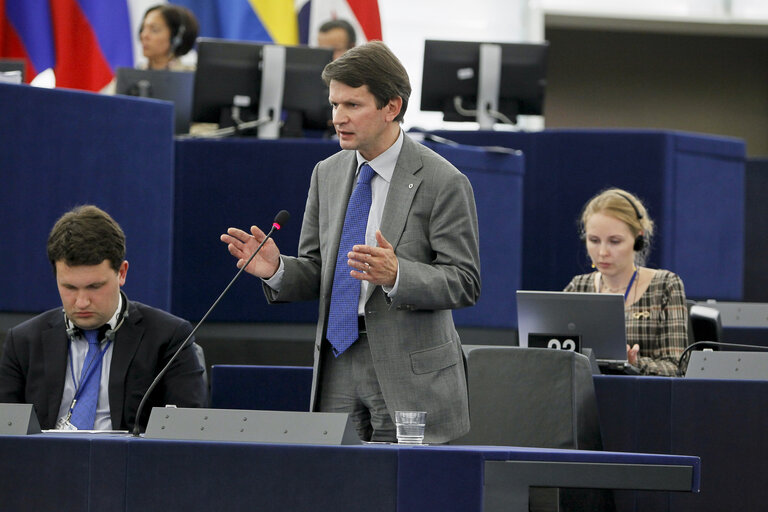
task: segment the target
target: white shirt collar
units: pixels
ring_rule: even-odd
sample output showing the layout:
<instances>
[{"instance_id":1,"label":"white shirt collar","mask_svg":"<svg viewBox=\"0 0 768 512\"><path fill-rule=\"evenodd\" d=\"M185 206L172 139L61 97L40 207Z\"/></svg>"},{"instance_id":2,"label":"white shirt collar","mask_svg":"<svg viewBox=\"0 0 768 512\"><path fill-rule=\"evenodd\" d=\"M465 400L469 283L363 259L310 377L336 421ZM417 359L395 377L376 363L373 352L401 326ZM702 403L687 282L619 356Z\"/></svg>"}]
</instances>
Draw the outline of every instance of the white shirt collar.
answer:
<instances>
[{"instance_id":1,"label":"white shirt collar","mask_svg":"<svg viewBox=\"0 0 768 512\"><path fill-rule=\"evenodd\" d=\"M398 158L402 148L404 133L400 128L398 137L394 143L384 152L372 160L368 161L356 150L356 154L358 166L358 171L363 163L368 162L370 166L374 169L377 174L388 182L391 181Z\"/></svg>"},{"instance_id":2,"label":"white shirt collar","mask_svg":"<svg viewBox=\"0 0 768 512\"><path fill-rule=\"evenodd\" d=\"M123 306L123 294L119 292L119 299L116 310L111 318L107 323L110 329L114 329L117 324L117 322L119 315L122 310Z\"/></svg>"}]
</instances>

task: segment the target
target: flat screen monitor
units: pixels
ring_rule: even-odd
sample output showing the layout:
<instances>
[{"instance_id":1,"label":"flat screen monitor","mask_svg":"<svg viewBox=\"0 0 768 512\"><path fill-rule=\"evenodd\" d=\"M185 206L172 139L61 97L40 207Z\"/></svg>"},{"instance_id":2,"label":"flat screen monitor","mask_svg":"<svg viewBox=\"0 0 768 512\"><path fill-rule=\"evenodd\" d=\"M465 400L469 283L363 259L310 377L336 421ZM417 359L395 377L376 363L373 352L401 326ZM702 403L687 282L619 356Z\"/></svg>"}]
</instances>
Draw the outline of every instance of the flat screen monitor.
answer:
<instances>
[{"instance_id":1,"label":"flat screen monitor","mask_svg":"<svg viewBox=\"0 0 768 512\"><path fill-rule=\"evenodd\" d=\"M251 122L257 124L259 137L303 136L306 129L328 129L330 117L327 88L321 78L322 69L332 60L332 50L297 46L283 46L261 43L203 38L198 39L198 64L195 81L192 117L194 121L219 123L221 128Z\"/></svg>"},{"instance_id":2,"label":"flat screen monitor","mask_svg":"<svg viewBox=\"0 0 768 512\"><path fill-rule=\"evenodd\" d=\"M232 124L231 109L236 104L243 109L244 120L254 120L258 111L259 97L261 89L261 72L263 43L222 40L210 38L199 38L197 42L198 59L194 85L192 121L199 122L218 123L224 127Z\"/></svg>"},{"instance_id":3,"label":"flat screen monitor","mask_svg":"<svg viewBox=\"0 0 768 512\"><path fill-rule=\"evenodd\" d=\"M425 44L421 101L421 110L443 112L445 121L478 121L484 129L491 128L495 122L516 123L517 115L543 115L546 84L546 66L549 43L493 43L427 40Z\"/></svg>"},{"instance_id":4,"label":"flat screen monitor","mask_svg":"<svg viewBox=\"0 0 768 512\"><path fill-rule=\"evenodd\" d=\"M18 59L14 59L0 58L0 73L14 72L17 71L21 73L21 79L23 83L25 79L25 68L26 68L24 60Z\"/></svg>"},{"instance_id":5,"label":"flat screen monitor","mask_svg":"<svg viewBox=\"0 0 768 512\"><path fill-rule=\"evenodd\" d=\"M174 133L181 134L189 132L194 80L194 72L188 71L148 70L142 70L124 67L118 67L116 75L116 93L126 95L159 99L174 102Z\"/></svg>"}]
</instances>

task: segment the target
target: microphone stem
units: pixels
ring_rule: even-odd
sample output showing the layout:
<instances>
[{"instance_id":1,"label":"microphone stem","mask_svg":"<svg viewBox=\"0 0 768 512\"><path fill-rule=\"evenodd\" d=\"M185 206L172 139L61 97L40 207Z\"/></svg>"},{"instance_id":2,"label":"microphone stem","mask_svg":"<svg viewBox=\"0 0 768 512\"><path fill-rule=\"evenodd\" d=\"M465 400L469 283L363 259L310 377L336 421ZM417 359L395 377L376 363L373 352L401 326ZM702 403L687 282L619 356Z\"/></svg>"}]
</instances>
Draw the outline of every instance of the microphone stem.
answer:
<instances>
[{"instance_id":1,"label":"microphone stem","mask_svg":"<svg viewBox=\"0 0 768 512\"><path fill-rule=\"evenodd\" d=\"M140 415L148 398L156 386L187 343L194 335L220 301L263 246L269 239L277 227L274 224L261 243L236 274L203 316L166 364L153 381L143 396L136 413L135 421L132 434L135 438L140 436Z\"/></svg>"}]
</instances>

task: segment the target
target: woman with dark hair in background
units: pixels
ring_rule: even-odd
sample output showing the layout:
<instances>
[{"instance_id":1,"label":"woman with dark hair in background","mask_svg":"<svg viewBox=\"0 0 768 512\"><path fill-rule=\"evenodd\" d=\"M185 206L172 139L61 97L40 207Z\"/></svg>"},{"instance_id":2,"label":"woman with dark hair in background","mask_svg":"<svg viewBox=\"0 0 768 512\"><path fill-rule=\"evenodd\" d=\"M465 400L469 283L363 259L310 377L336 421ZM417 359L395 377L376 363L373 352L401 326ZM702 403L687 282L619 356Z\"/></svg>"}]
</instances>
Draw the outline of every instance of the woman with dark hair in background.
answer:
<instances>
[{"instance_id":1,"label":"woman with dark hair in background","mask_svg":"<svg viewBox=\"0 0 768 512\"><path fill-rule=\"evenodd\" d=\"M631 193L613 187L592 198L584 208L580 221L581 233L594 269L592 273L575 276L566 288L567 292L618 293L624 294L628 361L644 374L676 376L680 356L688 344L688 321L684 288L681 278L668 270L655 270L643 266L648 252L653 230L653 223L641 201Z\"/></svg>"},{"instance_id":2,"label":"woman with dark hair in background","mask_svg":"<svg viewBox=\"0 0 768 512\"><path fill-rule=\"evenodd\" d=\"M172 4L161 4L149 8L145 13L139 32L139 38L142 46L143 54L148 60L146 69L187 70L192 70L192 66L186 66L180 62L179 58L189 52L194 46L199 30L198 22L193 13L184 7Z\"/></svg>"}]
</instances>

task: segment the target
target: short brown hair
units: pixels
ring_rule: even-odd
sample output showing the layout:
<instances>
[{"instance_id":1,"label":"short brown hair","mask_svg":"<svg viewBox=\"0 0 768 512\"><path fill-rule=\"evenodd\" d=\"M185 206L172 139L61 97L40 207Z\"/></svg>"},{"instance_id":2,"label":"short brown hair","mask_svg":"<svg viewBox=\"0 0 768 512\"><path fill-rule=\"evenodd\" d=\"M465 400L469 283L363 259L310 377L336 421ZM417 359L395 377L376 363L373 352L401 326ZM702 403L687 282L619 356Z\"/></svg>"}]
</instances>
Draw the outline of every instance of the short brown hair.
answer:
<instances>
[{"instance_id":1,"label":"short brown hair","mask_svg":"<svg viewBox=\"0 0 768 512\"><path fill-rule=\"evenodd\" d=\"M398 97L402 99L402 107L395 121L402 122L406 111L411 91L411 87L408 75L404 67L400 61L382 41L372 41L350 49L339 58L326 65L321 76L327 86L333 79L354 88L366 85L376 100L377 109L382 109L390 100Z\"/></svg>"},{"instance_id":2,"label":"short brown hair","mask_svg":"<svg viewBox=\"0 0 768 512\"><path fill-rule=\"evenodd\" d=\"M108 214L96 206L90 205L82 205L74 208L60 217L53 227L49 235L47 246L48 257L56 274L56 261L62 261L69 266L94 265L99 265L105 260L109 261L111 267L117 272L125 258L126 248L126 239L123 231L117 222Z\"/></svg>"}]
</instances>

